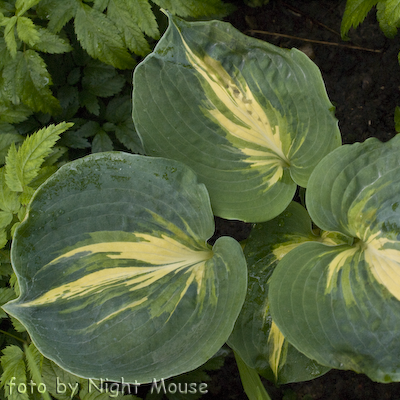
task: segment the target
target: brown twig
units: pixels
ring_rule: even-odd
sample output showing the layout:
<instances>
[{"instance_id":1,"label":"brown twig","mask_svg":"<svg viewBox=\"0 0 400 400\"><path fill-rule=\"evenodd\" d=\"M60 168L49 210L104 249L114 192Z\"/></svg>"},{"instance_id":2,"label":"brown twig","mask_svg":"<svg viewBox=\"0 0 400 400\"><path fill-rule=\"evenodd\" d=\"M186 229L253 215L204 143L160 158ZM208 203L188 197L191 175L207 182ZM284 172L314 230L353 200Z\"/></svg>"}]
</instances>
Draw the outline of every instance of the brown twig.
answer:
<instances>
[{"instance_id":1,"label":"brown twig","mask_svg":"<svg viewBox=\"0 0 400 400\"><path fill-rule=\"evenodd\" d=\"M308 19L313 23L318 25L331 32L340 37L341 36L340 33L324 24L306 14L302 11L291 5L284 2L282 4L287 8L300 15Z\"/></svg>"},{"instance_id":2,"label":"brown twig","mask_svg":"<svg viewBox=\"0 0 400 400\"><path fill-rule=\"evenodd\" d=\"M261 30L256 30L252 29L245 32L253 34L255 33L281 37L303 41L308 42L319 44L334 46L342 47L357 50L367 51L369 52L380 53L383 51L381 50L371 49L358 46L349 45L332 42L323 41L303 38L279 33L269 32Z\"/></svg>"}]
</instances>

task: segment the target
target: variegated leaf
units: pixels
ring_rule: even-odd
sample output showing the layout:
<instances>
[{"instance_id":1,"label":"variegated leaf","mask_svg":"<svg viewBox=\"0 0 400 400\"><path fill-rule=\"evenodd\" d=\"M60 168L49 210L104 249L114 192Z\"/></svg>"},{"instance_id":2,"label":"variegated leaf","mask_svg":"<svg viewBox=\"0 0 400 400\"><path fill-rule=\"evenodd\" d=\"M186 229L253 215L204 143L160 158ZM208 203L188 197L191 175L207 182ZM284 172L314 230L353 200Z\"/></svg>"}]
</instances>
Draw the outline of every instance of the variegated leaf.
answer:
<instances>
[{"instance_id":1,"label":"variegated leaf","mask_svg":"<svg viewBox=\"0 0 400 400\"><path fill-rule=\"evenodd\" d=\"M23 323L40 351L67 371L82 377L131 382L147 382L176 375L193 369L207 361L227 340L245 297L247 279L246 265L240 245L232 238L225 237L218 239L212 248L206 243L214 231L214 223L207 191L189 168L176 161L111 152L94 155L67 164L42 185L35 194L26 218L16 231L12 248L12 261L21 290L20 298L5 305L4 309Z\"/></svg>"},{"instance_id":2,"label":"variegated leaf","mask_svg":"<svg viewBox=\"0 0 400 400\"><path fill-rule=\"evenodd\" d=\"M303 243L312 241L325 242L331 240L315 234L311 231L311 220L307 212L300 204L292 202L280 216L270 221L255 226L246 242L244 251L248 267L248 289L246 299L228 343L240 356L248 366L255 369L266 378L281 384L312 379L326 372L330 369L322 366L305 356L288 343L271 317L268 294L270 277L279 261L293 249Z\"/></svg>"},{"instance_id":3,"label":"variegated leaf","mask_svg":"<svg viewBox=\"0 0 400 400\"><path fill-rule=\"evenodd\" d=\"M134 71L133 116L136 127L148 154L177 159L192 167L209 191L214 213L223 217L255 222L269 220L280 214L292 200L297 185L306 186L309 176L318 162L333 149L340 145L340 132L318 68L301 51L281 49L242 34L227 23L214 21L188 23L170 16L170 26L152 54Z\"/></svg>"},{"instance_id":4,"label":"variegated leaf","mask_svg":"<svg viewBox=\"0 0 400 400\"><path fill-rule=\"evenodd\" d=\"M306 201L312 220L324 230L335 231L352 238L349 244L328 247L319 243L307 243L297 247L281 260L272 276L270 287L271 315L286 338L304 354L324 365L340 369L349 369L367 374L371 379L381 382L400 381L400 346L398 338L400 327L400 203L400 135L388 142L383 144L376 139L369 139L363 143L347 145L335 150L322 161L311 176L307 193Z\"/></svg>"}]
</instances>

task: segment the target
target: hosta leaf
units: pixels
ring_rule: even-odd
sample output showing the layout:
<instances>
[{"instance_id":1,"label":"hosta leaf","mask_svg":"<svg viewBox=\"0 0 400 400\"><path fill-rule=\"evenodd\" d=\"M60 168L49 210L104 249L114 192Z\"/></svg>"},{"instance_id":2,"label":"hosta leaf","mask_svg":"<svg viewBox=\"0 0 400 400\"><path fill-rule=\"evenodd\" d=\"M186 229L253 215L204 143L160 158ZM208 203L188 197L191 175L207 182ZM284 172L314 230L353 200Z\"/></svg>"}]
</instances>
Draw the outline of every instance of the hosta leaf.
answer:
<instances>
[{"instance_id":1,"label":"hosta leaf","mask_svg":"<svg viewBox=\"0 0 400 400\"><path fill-rule=\"evenodd\" d=\"M81 2L78 7L74 22L76 35L82 46L88 53L91 57L96 58L105 63L112 65L117 68L124 69L133 68L135 64L134 60L127 51L121 36L116 26L102 13Z\"/></svg>"},{"instance_id":2,"label":"hosta leaf","mask_svg":"<svg viewBox=\"0 0 400 400\"><path fill-rule=\"evenodd\" d=\"M122 376L126 382L149 382L155 379L165 378L194 369L209 359L227 340L244 300L247 283L246 265L240 245L233 238L221 237L211 248L206 242L214 232L214 223L207 192L190 169L177 161L118 153L101 153L83 158L63 166L35 192L27 216L15 232L11 253L21 292L20 297L4 306L5 310L23 323L40 352L71 373L84 377L118 381Z\"/></svg>"},{"instance_id":3,"label":"hosta leaf","mask_svg":"<svg viewBox=\"0 0 400 400\"><path fill-rule=\"evenodd\" d=\"M293 202L281 215L270 221L255 226L246 242L244 251L248 267L248 289L246 299L228 343L240 356L249 367L254 369L269 380L282 384L290 382L309 380L325 373L328 369L309 359L288 343L272 320L269 308L269 301L268 297L270 277L279 261L291 250L303 243L311 241L323 241L321 237L311 233L311 221L305 209L299 204Z\"/></svg>"},{"instance_id":4,"label":"hosta leaf","mask_svg":"<svg viewBox=\"0 0 400 400\"><path fill-rule=\"evenodd\" d=\"M283 50L264 42L244 36L229 24L215 21L188 23L170 16L170 26L152 54L136 68L134 73L133 118L147 153L180 160L193 168L209 191L214 213L225 218L256 222L271 219L281 213L292 200L297 185L306 186L310 174L320 159L340 144L340 135L319 70L304 54L296 50Z\"/></svg>"},{"instance_id":5,"label":"hosta leaf","mask_svg":"<svg viewBox=\"0 0 400 400\"><path fill-rule=\"evenodd\" d=\"M312 220L323 230L335 231L354 239L347 244L328 246L322 243L305 243L292 250L280 261L273 274L270 285L271 312L273 319L285 337L304 354L324 365L342 369L349 369L367 374L374 381L387 382L400 380L400 345L397 339L400 326L400 240L399 208L400 176L400 164L398 156L400 149L400 135L383 144L376 139L369 139L361 144L347 145L335 150L321 162L311 176L306 195L306 203Z\"/></svg>"}]
</instances>

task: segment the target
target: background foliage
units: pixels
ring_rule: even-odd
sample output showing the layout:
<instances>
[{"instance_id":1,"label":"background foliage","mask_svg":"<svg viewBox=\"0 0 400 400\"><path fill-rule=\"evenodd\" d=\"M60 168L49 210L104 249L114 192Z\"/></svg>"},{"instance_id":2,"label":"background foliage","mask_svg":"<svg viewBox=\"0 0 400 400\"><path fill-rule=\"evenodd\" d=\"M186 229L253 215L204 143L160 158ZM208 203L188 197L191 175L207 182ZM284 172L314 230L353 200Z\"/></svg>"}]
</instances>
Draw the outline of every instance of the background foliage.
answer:
<instances>
[{"instance_id":1,"label":"background foliage","mask_svg":"<svg viewBox=\"0 0 400 400\"><path fill-rule=\"evenodd\" d=\"M166 26L166 18L159 8L168 9L171 13L189 18L210 17L222 18L233 8L219 0L154 0L97 0L93 1L71 0L0 0L0 166L0 232L0 306L19 295L19 288L11 267L9 248L11 235L25 215L25 208L36 188L66 162L90 153L113 150L123 150L135 153L143 153L139 139L136 135L131 116L132 71L138 62L151 51ZM63 371L39 353L24 328L17 320L10 318L1 310L0 338L2 349L1 364L0 397L14 399L51 399L50 394L57 399L73 398L107 399L110 393L88 392L87 382ZM209 379L206 371L222 366L224 357L220 354L182 381L204 382ZM72 384L79 383L79 390L58 394L54 386L55 375ZM29 384L25 393L10 392L5 385L15 376L17 383ZM45 383L49 393L39 393L36 387L28 387L31 379L38 384ZM153 393L148 399L160 399L164 395ZM170 399L178 399L177 395L170 395ZM132 395L123 398L138 398Z\"/></svg>"}]
</instances>

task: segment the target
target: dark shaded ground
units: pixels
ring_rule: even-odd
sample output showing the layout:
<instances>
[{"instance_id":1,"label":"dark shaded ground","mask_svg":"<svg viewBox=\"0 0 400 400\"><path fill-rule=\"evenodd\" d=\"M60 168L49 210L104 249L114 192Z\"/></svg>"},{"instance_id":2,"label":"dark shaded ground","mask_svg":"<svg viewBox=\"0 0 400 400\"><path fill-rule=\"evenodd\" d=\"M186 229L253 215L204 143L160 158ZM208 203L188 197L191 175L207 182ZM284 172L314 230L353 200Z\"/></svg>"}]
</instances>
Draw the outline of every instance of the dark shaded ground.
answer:
<instances>
[{"instance_id":1,"label":"dark shaded ground","mask_svg":"<svg viewBox=\"0 0 400 400\"><path fill-rule=\"evenodd\" d=\"M306 52L320 68L325 81L329 98L336 107L336 113L344 143L362 142L369 137L376 137L385 142L395 135L394 118L395 107L400 104L400 69L397 57L400 47L399 38L388 40L380 30L373 10L359 27L349 33L350 41L342 41L340 35L340 26L346 0L270 0L269 4L261 8L244 7L241 1L237 2L238 9L227 20L244 33L286 48L296 47ZM273 400L318 400L345 399L352 400L387 399L394 400L400 399L400 383L386 384L375 383L365 376L349 371L332 370L324 376L308 382L285 385L279 388L267 384L269 394ZM212 375L212 380L209 384L209 394L201 399L246 400L233 357L227 357L224 368ZM249 226L233 222L217 220L217 235L228 234L242 241L249 231ZM322 41L328 43L314 43L306 40ZM290 38L283 35L307 39L305 40ZM262 31L278 34L274 35L254 31Z\"/></svg>"}]
</instances>

